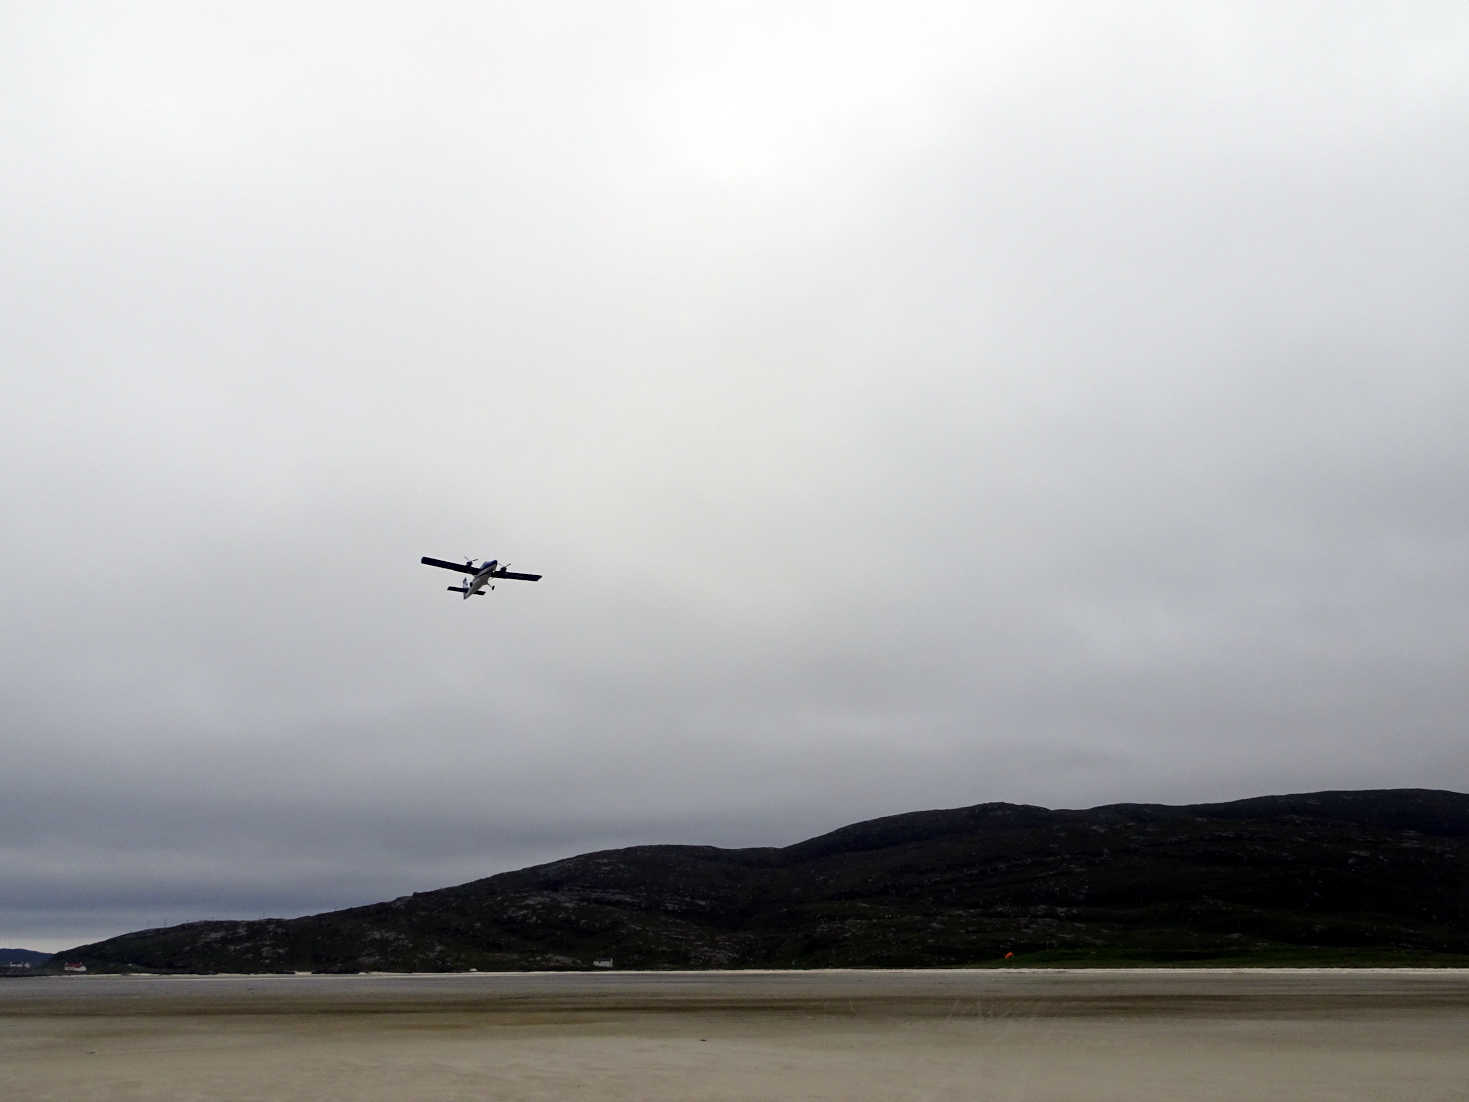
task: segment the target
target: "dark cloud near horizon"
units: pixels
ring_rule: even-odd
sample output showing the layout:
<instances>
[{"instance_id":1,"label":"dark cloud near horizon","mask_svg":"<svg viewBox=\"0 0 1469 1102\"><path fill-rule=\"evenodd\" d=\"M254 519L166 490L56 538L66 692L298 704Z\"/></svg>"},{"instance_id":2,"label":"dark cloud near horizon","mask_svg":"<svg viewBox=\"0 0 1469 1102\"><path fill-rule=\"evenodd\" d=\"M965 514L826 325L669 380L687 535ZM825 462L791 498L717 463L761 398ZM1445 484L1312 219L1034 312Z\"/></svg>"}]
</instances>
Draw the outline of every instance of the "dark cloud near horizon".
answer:
<instances>
[{"instance_id":1,"label":"dark cloud near horizon","mask_svg":"<svg viewBox=\"0 0 1469 1102\"><path fill-rule=\"evenodd\" d=\"M0 414L7 557L0 943L56 945L189 918L310 912L435 887L574 852L640 841L781 845L877 814L998 800L1065 806L1216 799L1337 787L1469 787L1463 732L1469 596L1469 382L1463 288L1469 284L1469 14L1445 4L1243 5L1201 9L845 5L562 5L451 6L411 19L389 8L261 7L224 16L177 3L20 14L0 53L7 168L0 171L8 399ZM463 607L419 555L506 557L547 578Z\"/></svg>"}]
</instances>

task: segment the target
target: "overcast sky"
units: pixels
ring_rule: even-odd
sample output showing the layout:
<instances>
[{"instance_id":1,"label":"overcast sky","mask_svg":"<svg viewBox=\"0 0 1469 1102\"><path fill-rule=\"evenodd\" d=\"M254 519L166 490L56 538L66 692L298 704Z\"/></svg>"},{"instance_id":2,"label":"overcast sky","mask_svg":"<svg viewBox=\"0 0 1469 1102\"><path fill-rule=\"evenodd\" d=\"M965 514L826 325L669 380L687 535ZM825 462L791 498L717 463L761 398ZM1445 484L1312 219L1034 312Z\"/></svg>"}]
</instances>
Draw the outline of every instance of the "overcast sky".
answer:
<instances>
[{"instance_id":1,"label":"overcast sky","mask_svg":"<svg viewBox=\"0 0 1469 1102\"><path fill-rule=\"evenodd\" d=\"M876 815L997 800L1077 808L1118 801L1178 803L1330 788L1469 786L1469 6L1443 3L534 2L6 4L0 50L0 502L6 522L0 676L0 945L47 949L193 919L291 916L386 899L590 850L637 843L785 844ZM423 556L506 559L545 578L464 603Z\"/></svg>"}]
</instances>

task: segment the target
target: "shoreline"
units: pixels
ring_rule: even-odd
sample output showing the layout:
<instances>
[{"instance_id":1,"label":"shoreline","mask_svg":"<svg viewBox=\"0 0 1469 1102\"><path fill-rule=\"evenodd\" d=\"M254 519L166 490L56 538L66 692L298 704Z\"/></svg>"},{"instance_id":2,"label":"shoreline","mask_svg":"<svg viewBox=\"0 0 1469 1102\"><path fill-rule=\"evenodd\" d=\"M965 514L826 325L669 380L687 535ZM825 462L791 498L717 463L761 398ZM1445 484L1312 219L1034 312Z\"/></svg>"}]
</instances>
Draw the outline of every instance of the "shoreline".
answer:
<instances>
[{"instance_id":1,"label":"shoreline","mask_svg":"<svg viewBox=\"0 0 1469 1102\"><path fill-rule=\"evenodd\" d=\"M1331 974L1335 973L1402 974L1469 974L1469 965L1358 966L1354 965L1280 966L1273 965L1123 966L1065 964L1059 965L967 968L960 967L836 968L791 969L760 968L742 969L582 969L491 971L484 970L415 972L385 971L338 972L130 972L40 973L2 977L20 979L107 979L130 978L172 979L261 979L312 977L320 979L364 977L385 978L401 977L422 979L459 977L578 976L707 976L898 975L1038 975L1070 973L1213 975L1226 974Z\"/></svg>"}]
</instances>

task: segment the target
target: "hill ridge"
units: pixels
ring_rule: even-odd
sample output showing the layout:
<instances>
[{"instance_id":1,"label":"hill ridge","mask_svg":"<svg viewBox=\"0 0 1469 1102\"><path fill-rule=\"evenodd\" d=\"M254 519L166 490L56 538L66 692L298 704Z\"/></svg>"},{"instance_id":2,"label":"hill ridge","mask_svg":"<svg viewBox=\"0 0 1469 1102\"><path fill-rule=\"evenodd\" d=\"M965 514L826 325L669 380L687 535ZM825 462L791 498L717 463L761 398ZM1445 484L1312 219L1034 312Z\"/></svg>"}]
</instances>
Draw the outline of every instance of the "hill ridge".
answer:
<instances>
[{"instance_id":1,"label":"hill ridge","mask_svg":"<svg viewBox=\"0 0 1469 1102\"><path fill-rule=\"evenodd\" d=\"M950 966L994 959L1008 952L1171 960L1254 954L1410 954L1421 959L1469 951L1469 796L1443 789L1326 790L1193 805L1118 803L1076 811L998 802L877 817L782 847L730 848L663 844L592 852L373 904L292 919L203 922L127 934L60 954L94 968L196 971L318 971L582 968L606 957L628 967Z\"/></svg>"}]
</instances>

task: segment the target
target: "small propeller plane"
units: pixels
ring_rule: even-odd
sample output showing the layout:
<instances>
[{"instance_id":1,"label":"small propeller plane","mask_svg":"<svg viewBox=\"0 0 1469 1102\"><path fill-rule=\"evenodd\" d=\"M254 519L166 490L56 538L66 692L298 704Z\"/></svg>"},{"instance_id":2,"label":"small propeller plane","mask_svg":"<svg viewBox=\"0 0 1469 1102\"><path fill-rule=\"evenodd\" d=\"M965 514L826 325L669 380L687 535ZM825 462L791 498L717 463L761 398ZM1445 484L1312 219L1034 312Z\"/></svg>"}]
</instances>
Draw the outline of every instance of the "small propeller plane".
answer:
<instances>
[{"instance_id":1,"label":"small propeller plane","mask_svg":"<svg viewBox=\"0 0 1469 1102\"><path fill-rule=\"evenodd\" d=\"M422 564L460 572L469 576L461 585L447 587L448 591L461 593L466 600L471 595L486 595L485 586L493 580L509 579L513 580L538 581L543 575L508 571L508 562L502 566L494 558L476 566L472 557L462 564L425 556L420 559ZM493 584L489 584L490 591L495 588Z\"/></svg>"}]
</instances>

